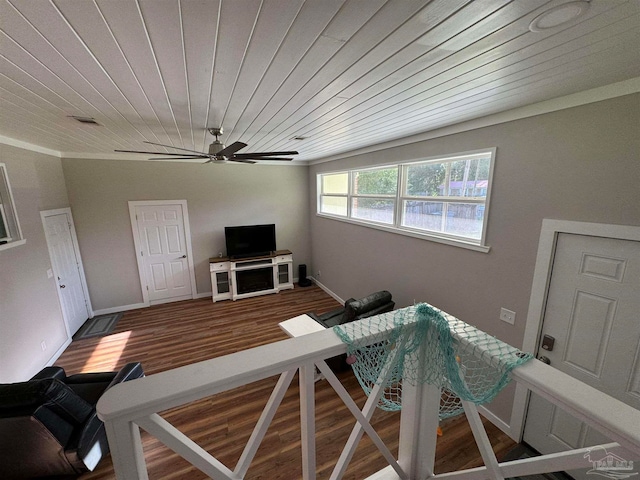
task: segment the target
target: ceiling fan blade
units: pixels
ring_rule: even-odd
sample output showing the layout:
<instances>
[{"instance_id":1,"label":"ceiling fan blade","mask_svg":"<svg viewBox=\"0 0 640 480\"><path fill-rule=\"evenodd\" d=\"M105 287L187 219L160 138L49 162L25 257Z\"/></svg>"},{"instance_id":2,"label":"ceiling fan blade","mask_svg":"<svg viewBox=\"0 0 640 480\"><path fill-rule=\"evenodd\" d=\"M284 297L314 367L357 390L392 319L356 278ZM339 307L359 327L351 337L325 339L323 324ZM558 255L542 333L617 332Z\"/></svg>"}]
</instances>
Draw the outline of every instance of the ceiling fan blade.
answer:
<instances>
[{"instance_id":1,"label":"ceiling fan blade","mask_svg":"<svg viewBox=\"0 0 640 480\"><path fill-rule=\"evenodd\" d=\"M248 145L242 142L234 142L234 143L230 145L216 153L216 156L221 156L230 157L233 155L239 150L247 146Z\"/></svg>"},{"instance_id":2,"label":"ceiling fan blade","mask_svg":"<svg viewBox=\"0 0 640 480\"><path fill-rule=\"evenodd\" d=\"M248 160L250 159L260 161L272 161L270 160L279 161L292 161L293 159L294 158L278 157L242 157L238 158L237 156L234 156L230 159L237 160Z\"/></svg>"},{"instance_id":3,"label":"ceiling fan blade","mask_svg":"<svg viewBox=\"0 0 640 480\"><path fill-rule=\"evenodd\" d=\"M177 147L166 145L161 144L147 141L142 142L145 143L172 149L184 151L198 154L203 155L203 152Z\"/></svg>"},{"instance_id":4,"label":"ceiling fan blade","mask_svg":"<svg viewBox=\"0 0 640 480\"><path fill-rule=\"evenodd\" d=\"M205 155L197 156L193 155L195 156L185 156L175 157L161 158L159 157L149 158L149 160L179 160L194 159L198 159L207 158L209 157Z\"/></svg>"},{"instance_id":5,"label":"ceiling fan blade","mask_svg":"<svg viewBox=\"0 0 640 480\"><path fill-rule=\"evenodd\" d=\"M239 159L234 157L230 157L228 161L242 163L253 164L257 163L255 161L247 159Z\"/></svg>"},{"instance_id":6,"label":"ceiling fan blade","mask_svg":"<svg viewBox=\"0 0 640 480\"><path fill-rule=\"evenodd\" d=\"M256 152L237 154L236 157L243 158L248 158L268 156L291 155L296 155L300 154L296 151L277 151L275 152Z\"/></svg>"},{"instance_id":7,"label":"ceiling fan blade","mask_svg":"<svg viewBox=\"0 0 640 480\"><path fill-rule=\"evenodd\" d=\"M113 150L116 152L130 153L134 153L152 155L160 155L179 156L181 157L187 155L183 153L171 153L155 152L143 151L121 150ZM208 157L208 155L197 152L199 157Z\"/></svg>"}]
</instances>

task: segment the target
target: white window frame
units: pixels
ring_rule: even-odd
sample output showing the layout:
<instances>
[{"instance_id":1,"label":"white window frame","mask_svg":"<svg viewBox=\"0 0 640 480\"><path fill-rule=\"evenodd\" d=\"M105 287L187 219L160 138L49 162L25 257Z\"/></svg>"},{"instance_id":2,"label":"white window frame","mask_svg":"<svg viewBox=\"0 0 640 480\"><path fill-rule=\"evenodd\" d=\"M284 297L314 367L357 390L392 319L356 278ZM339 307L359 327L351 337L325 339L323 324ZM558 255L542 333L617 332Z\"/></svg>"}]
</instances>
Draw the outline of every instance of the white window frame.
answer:
<instances>
[{"instance_id":1,"label":"white window frame","mask_svg":"<svg viewBox=\"0 0 640 480\"><path fill-rule=\"evenodd\" d=\"M398 202L400 186L400 177L401 165L382 165L384 166L379 166L349 170L348 207L348 217L356 221L369 222L376 225L391 226L395 225L398 212ZM355 181L357 172L369 172L379 170L384 170L397 167L398 171L398 176L396 182L396 195L386 194L369 194L355 193ZM393 222L390 224L386 222L378 222L357 217L353 217L353 201L356 199L369 199L392 200L394 204L393 215Z\"/></svg>"},{"instance_id":2,"label":"white window frame","mask_svg":"<svg viewBox=\"0 0 640 480\"><path fill-rule=\"evenodd\" d=\"M335 172L326 172L317 176L317 212L330 217L337 218L347 218L351 216L350 195L349 195L352 178L350 171L339 171ZM347 173L347 194L339 193L324 193L323 188L322 175L343 174ZM342 198L346 199L347 214L343 216L344 215L333 214L321 212L322 204L322 197L335 198Z\"/></svg>"},{"instance_id":3,"label":"white window frame","mask_svg":"<svg viewBox=\"0 0 640 480\"><path fill-rule=\"evenodd\" d=\"M497 148L484 149L418 159L405 162L396 162L361 168L322 172L317 174L317 203L316 216L346 222L399 234L487 253L491 249L486 243L487 226L490 208L491 189ZM405 195L406 185L406 171L408 166L427 163L440 163L485 157L490 156L490 162L486 197L483 201L469 197L418 197ZM427 231L402 225L404 202L409 200L460 203L484 203L484 217L480 239L476 240L472 238L440 232ZM398 167L398 179L396 196L378 195L356 195L353 191L353 180L355 172L366 171ZM352 204L353 198L379 198L383 199L389 197L395 201L394 222L390 224L352 217ZM322 179L324 175L341 174L348 173L348 194L325 194L322 190ZM322 196L329 197L345 197L347 201L347 216L321 212Z\"/></svg>"},{"instance_id":4,"label":"white window frame","mask_svg":"<svg viewBox=\"0 0 640 480\"><path fill-rule=\"evenodd\" d=\"M6 166L4 163L0 163L0 220L3 224L7 235L0 240L7 243L0 244L0 251L25 244L26 240L23 237L17 213Z\"/></svg>"}]
</instances>

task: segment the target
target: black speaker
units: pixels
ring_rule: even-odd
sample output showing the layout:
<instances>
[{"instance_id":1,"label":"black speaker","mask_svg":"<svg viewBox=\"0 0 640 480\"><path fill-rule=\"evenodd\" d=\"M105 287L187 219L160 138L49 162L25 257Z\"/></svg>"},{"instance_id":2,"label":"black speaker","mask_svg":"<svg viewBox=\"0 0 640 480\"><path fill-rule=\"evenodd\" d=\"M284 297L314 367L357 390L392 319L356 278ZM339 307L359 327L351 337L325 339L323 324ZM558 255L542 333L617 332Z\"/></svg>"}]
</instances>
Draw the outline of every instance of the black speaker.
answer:
<instances>
[{"instance_id":1,"label":"black speaker","mask_svg":"<svg viewBox=\"0 0 640 480\"><path fill-rule=\"evenodd\" d=\"M300 264L299 267L298 281L298 285L301 287L307 287L311 285L312 283L307 277L307 269L306 264Z\"/></svg>"}]
</instances>

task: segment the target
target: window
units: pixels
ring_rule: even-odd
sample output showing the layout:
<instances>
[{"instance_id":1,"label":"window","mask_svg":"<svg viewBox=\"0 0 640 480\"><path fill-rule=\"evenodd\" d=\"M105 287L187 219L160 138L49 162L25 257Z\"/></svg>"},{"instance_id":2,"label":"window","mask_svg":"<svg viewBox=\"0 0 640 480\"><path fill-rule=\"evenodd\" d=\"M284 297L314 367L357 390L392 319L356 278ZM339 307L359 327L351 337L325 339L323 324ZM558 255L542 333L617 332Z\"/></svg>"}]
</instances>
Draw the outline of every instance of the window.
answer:
<instances>
[{"instance_id":1,"label":"window","mask_svg":"<svg viewBox=\"0 0 640 480\"><path fill-rule=\"evenodd\" d=\"M23 244L25 243L22 236L13 200L5 164L0 163L0 250Z\"/></svg>"},{"instance_id":2,"label":"window","mask_svg":"<svg viewBox=\"0 0 640 480\"><path fill-rule=\"evenodd\" d=\"M348 184L349 173L338 173L336 174L326 174L321 176L320 193L321 191L320 200L319 211L323 213L347 217L347 206Z\"/></svg>"},{"instance_id":3,"label":"window","mask_svg":"<svg viewBox=\"0 0 640 480\"><path fill-rule=\"evenodd\" d=\"M393 225L397 193L398 166L384 168L365 170L352 171L351 217L359 219Z\"/></svg>"},{"instance_id":4,"label":"window","mask_svg":"<svg viewBox=\"0 0 640 480\"><path fill-rule=\"evenodd\" d=\"M489 251L484 244L490 187L495 149L486 151L465 153L443 158L427 159L395 165L330 173L318 174L318 214L364 224L403 234L433 239L447 243L459 244L484 251Z\"/></svg>"}]
</instances>

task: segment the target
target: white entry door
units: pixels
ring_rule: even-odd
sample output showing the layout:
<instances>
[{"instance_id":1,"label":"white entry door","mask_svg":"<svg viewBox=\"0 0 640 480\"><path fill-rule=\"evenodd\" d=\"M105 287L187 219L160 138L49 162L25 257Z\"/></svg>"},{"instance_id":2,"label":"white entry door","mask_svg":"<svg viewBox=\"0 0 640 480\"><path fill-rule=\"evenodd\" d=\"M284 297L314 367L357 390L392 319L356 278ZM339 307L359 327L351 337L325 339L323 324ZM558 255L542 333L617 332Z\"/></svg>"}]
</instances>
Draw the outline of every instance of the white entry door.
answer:
<instances>
[{"instance_id":1,"label":"white entry door","mask_svg":"<svg viewBox=\"0 0 640 480\"><path fill-rule=\"evenodd\" d=\"M64 319L68 327L70 336L74 334L90 316L87 304L88 300L88 295L84 287L81 275L82 264L72 236L72 224L70 213L50 214L43 212L43 223L52 265L58 288L58 292Z\"/></svg>"},{"instance_id":2,"label":"white entry door","mask_svg":"<svg viewBox=\"0 0 640 480\"><path fill-rule=\"evenodd\" d=\"M539 349L537 355L546 357L552 366L640 410L640 242L583 235L561 233L558 237L541 334L554 338L552 350ZM611 442L606 437L532 393L525 425L523 440L544 454ZM568 472L576 479L593 478L585 473L590 465L585 459L585 470Z\"/></svg>"},{"instance_id":3,"label":"white entry door","mask_svg":"<svg viewBox=\"0 0 640 480\"><path fill-rule=\"evenodd\" d=\"M185 229L185 216L182 204L167 204L165 205L139 205L135 207L135 212L140 245L140 250L139 254L146 284L142 287L147 289L149 304L155 304L192 298L192 282Z\"/></svg>"}]
</instances>

